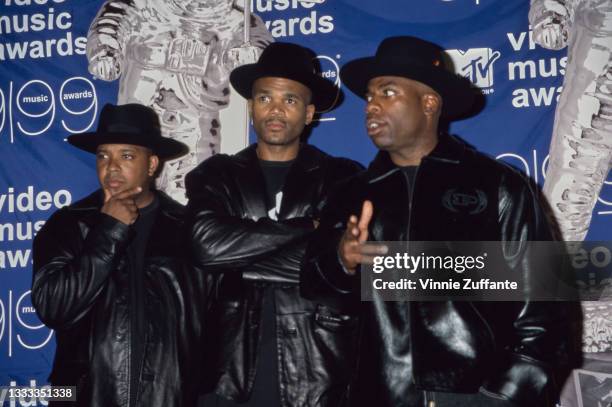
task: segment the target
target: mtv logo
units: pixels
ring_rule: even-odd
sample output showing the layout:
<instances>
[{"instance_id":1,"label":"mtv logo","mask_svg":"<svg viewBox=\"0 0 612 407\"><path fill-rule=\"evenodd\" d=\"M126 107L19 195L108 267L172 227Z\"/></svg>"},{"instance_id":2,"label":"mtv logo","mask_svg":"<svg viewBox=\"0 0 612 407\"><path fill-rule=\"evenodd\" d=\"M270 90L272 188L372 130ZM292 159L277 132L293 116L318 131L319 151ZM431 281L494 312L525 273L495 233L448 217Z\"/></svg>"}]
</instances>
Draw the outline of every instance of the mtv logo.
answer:
<instances>
[{"instance_id":1,"label":"mtv logo","mask_svg":"<svg viewBox=\"0 0 612 407\"><path fill-rule=\"evenodd\" d=\"M494 51L490 48L473 48L465 51L457 49L451 50L446 50L447 54L451 57L456 73L469 79L472 83L480 88L487 88L492 87L494 83L493 68L493 64L501 55L499 51Z\"/></svg>"}]
</instances>

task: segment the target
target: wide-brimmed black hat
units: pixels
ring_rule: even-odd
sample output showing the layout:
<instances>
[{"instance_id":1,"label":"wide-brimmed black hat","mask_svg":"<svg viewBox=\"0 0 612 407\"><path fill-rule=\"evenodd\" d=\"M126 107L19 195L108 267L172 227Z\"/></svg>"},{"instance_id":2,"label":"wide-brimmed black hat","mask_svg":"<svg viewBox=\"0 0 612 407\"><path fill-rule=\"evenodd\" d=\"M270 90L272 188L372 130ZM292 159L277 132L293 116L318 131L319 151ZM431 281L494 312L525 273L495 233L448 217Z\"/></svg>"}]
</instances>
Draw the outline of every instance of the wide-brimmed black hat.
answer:
<instances>
[{"instance_id":1,"label":"wide-brimmed black hat","mask_svg":"<svg viewBox=\"0 0 612 407\"><path fill-rule=\"evenodd\" d=\"M67 141L78 148L91 153L96 153L97 147L103 144L128 144L141 146L149 148L161 159L166 159L180 156L188 152L188 148L184 143L162 136L158 116L152 108L138 104L115 105L107 104L102 109L96 131L68 136Z\"/></svg>"},{"instance_id":2,"label":"wide-brimmed black hat","mask_svg":"<svg viewBox=\"0 0 612 407\"><path fill-rule=\"evenodd\" d=\"M340 75L343 82L349 89L360 97L365 98L368 82L373 78L383 76L398 76L417 81L427 85L439 93L443 100L442 117L448 119L459 117L470 109L474 101L474 92L470 81L454 73L450 62L450 58L440 46L412 36L399 36L384 39L378 47L374 57L360 58L349 62L341 68Z\"/></svg>"},{"instance_id":3,"label":"wide-brimmed black hat","mask_svg":"<svg viewBox=\"0 0 612 407\"><path fill-rule=\"evenodd\" d=\"M277 42L267 46L264 50L256 63L244 65L236 68L230 73L230 82L239 94L247 99L251 99L253 83L258 79L265 77L278 77L296 81L308 87L312 93L312 101L317 111L327 110L333 107L340 96L339 90L332 82L321 77L316 71L316 55L309 49L296 44Z\"/></svg>"}]
</instances>

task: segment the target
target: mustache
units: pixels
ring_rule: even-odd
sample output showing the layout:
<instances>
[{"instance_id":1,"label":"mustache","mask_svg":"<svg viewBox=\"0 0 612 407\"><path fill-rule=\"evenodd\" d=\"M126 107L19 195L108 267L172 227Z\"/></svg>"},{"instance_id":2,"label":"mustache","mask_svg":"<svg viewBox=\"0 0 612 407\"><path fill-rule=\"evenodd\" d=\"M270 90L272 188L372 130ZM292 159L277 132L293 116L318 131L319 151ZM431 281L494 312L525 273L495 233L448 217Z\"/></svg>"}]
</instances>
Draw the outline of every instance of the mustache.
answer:
<instances>
[{"instance_id":1,"label":"mustache","mask_svg":"<svg viewBox=\"0 0 612 407\"><path fill-rule=\"evenodd\" d=\"M119 176L107 176L102 180L106 183L116 181L124 182L125 180L123 177Z\"/></svg>"},{"instance_id":2,"label":"mustache","mask_svg":"<svg viewBox=\"0 0 612 407\"><path fill-rule=\"evenodd\" d=\"M283 124L286 124L286 120L285 119L281 117L273 116L274 117L270 117L264 120L264 123L267 124L273 122L279 122Z\"/></svg>"}]
</instances>

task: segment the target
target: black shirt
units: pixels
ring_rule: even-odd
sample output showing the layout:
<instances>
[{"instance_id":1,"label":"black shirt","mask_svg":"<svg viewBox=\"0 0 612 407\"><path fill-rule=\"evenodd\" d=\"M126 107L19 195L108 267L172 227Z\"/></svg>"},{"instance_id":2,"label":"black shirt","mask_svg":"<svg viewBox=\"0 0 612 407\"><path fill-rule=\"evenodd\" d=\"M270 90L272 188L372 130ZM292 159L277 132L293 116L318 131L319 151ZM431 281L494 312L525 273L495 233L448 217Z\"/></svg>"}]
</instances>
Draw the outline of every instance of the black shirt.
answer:
<instances>
[{"instance_id":1,"label":"black shirt","mask_svg":"<svg viewBox=\"0 0 612 407\"><path fill-rule=\"evenodd\" d=\"M278 355L276 335L276 308L274 302L274 287L266 287L264 295L262 314L261 340L260 344L257 370L253 390L248 405L265 407L280 406L280 395L278 369L277 363ZM282 189L287 175L294 160L284 162L259 160L265 180L268 215L272 220L278 220L282 199Z\"/></svg>"},{"instance_id":2,"label":"black shirt","mask_svg":"<svg viewBox=\"0 0 612 407\"><path fill-rule=\"evenodd\" d=\"M276 335L276 310L274 300L274 287L268 285L265 289L261 314L261 325L256 372L253 388L247 404L238 404L218 396L206 397L204 403L204 407L276 407L281 405L277 359L278 353ZM269 161L259 160L264 177L266 192L266 205L268 213L268 217L277 221L282 199L282 191L286 177L294 161Z\"/></svg>"},{"instance_id":3,"label":"black shirt","mask_svg":"<svg viewBox=\"0 0 612 407\"><path fill-rule=\"evenodd\" d=\"M294 161L271 161L259 160L264 177L266 186L266 193L268 216L274 220L278 220L277 216L280 209L280 204L282 200L282 189L287 175Z\"/></svg>"},{"instance_id":4,"label":"black shirt","mask_svg":"<svg viewBox=\"0 0 612 407\"><path fill-rule=\"evenodd\" d=\"M144 358L145 330L145 309L143 288L144 284L144 263L146 247L152 227L156 219L159 206L159 200L155 197L151 204L139 209L138 218L132 226L133 237L127 250L129 265L129 294L130 330L131 334L130 339L131 354L130 363L130 406L136 405L139 379L142 372L142 362Z\"/></svg>"}]
</instances>

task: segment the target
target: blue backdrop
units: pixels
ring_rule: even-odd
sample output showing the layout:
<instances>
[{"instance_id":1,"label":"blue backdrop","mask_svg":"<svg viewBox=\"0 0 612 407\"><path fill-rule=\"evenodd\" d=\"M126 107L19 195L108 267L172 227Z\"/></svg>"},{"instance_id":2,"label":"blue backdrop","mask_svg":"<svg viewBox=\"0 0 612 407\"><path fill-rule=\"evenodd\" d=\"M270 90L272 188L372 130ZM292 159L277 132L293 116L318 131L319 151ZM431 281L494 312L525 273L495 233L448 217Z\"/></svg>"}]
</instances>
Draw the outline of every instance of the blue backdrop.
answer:
<instances>
[{"instance_id":1,"label":"blue backdrop","mask_svg":"<svg viewBox=\"0 0 612 407\"><path fill-rule=\"evenodd\" d=\"M0 386L40 384L45 383L53 359L54 333L39 322L31 305L29 292L31 281L31 242L36 232L56 209L77 200L96 188L93 157L74 149L65 142L66 135L94 128L103 103L116 101L117 83L101 82L88 73L85 52L87 28L102 4L102 0L2 0L0 10ZM253 0L253 10L261 16L276 39L301 43L313 49L320 57L324 76L338 80L338 67L351 59L374 54L377 45L384 37L401 34L416 35L441 44L449 51L460 71L480 87L487 98L486 108L477 117L451 124L451 132L460 136L483 151L512 163L542 183L545 176L546 160L556 101L560 91L566 60L564 51L555 52L544 50L533 43L527 19L529 1L485 0L328 0L318 4L303 4L296 0ZM347 91L345 103L337 109L323 114L309 141L332 154L350 157L367 164L376 152L364 129L364 103ZM588 239L605 240L609 239L612 214L612 186L605 185L596 209ZM31 400L30 405L45 405L43 401Z\"/></svg>"}]
</instances>

